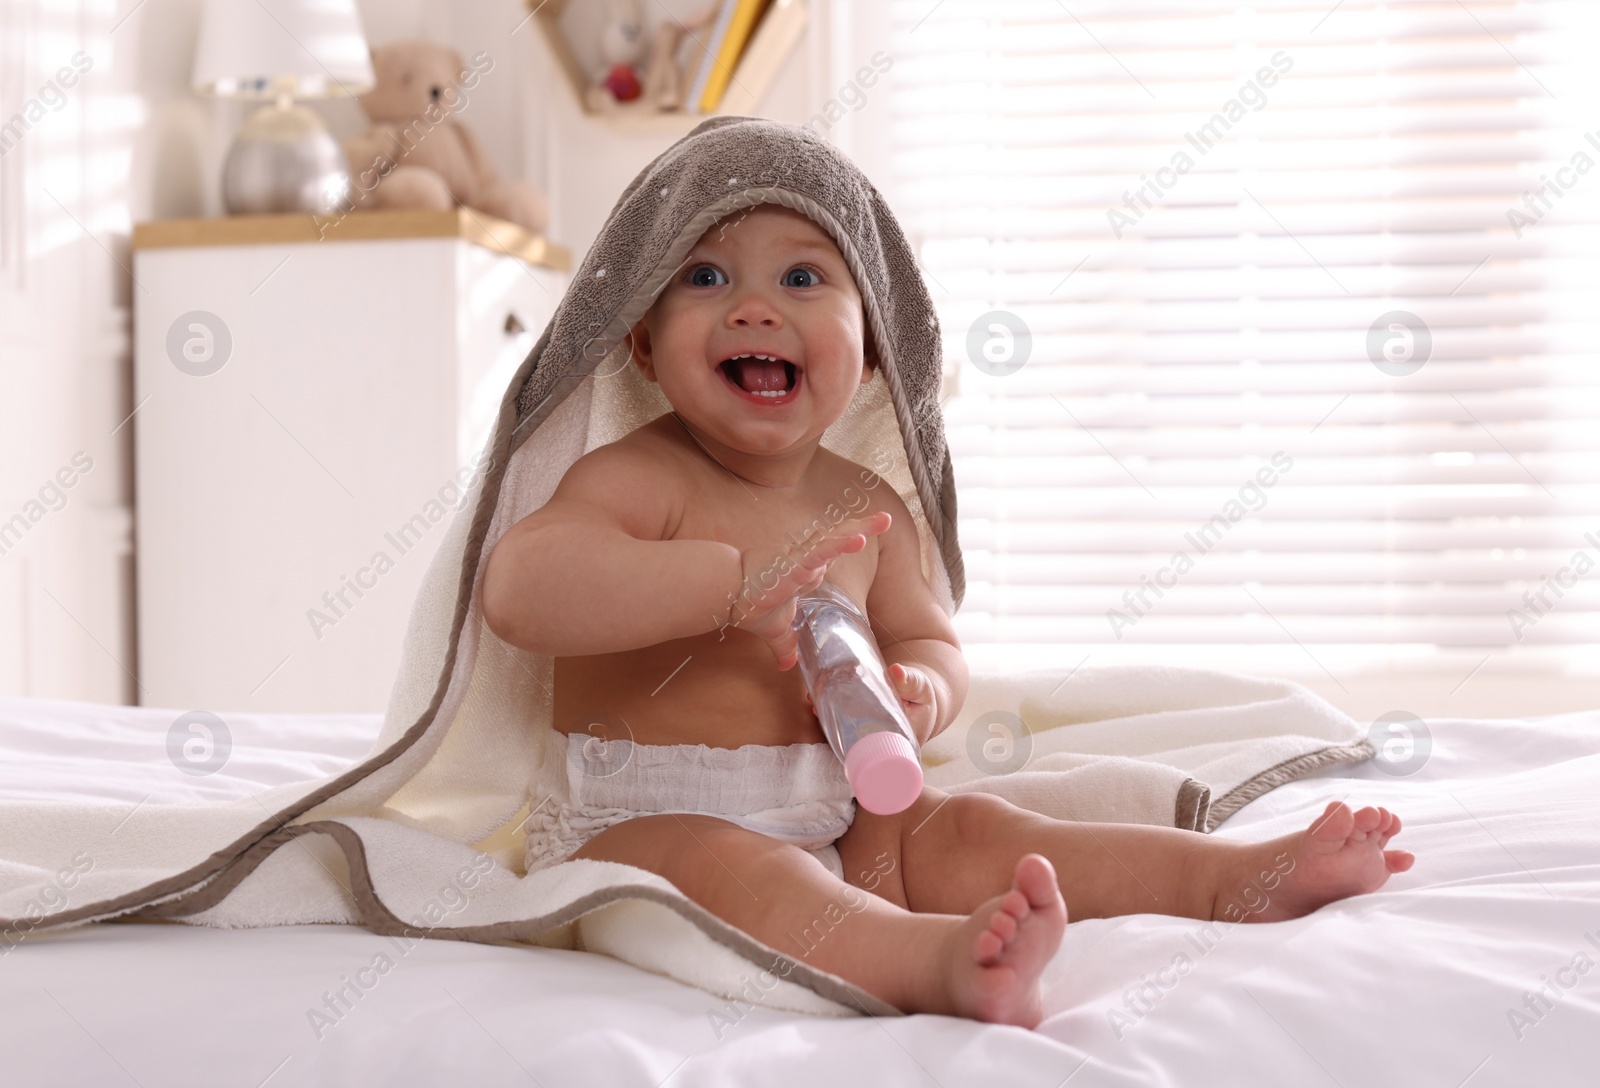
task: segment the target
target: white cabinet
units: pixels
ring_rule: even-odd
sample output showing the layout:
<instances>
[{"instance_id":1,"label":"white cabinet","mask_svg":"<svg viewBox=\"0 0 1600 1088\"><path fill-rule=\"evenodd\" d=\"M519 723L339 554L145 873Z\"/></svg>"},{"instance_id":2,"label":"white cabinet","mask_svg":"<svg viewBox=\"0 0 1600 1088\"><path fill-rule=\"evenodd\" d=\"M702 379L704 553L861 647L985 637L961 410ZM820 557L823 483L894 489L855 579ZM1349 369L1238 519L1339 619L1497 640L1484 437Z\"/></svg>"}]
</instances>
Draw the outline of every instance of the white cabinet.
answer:
<instances>
[{"instance_id":1,"label":"white cabinet","mask_svg":"<svg viewBox=\"0 0 1600 1088\"><path fill-rule=\"evenodd\" d=\"M139 702L182 710L382 711L394 680L411 605L433 553L471 480L505 386L546 324L564 288L565 253L498 221L466 212L376 212L353 215L324 241L308 216L264 216L142 224L135 233L135 533Z\"/></svg>"}]
</instances>

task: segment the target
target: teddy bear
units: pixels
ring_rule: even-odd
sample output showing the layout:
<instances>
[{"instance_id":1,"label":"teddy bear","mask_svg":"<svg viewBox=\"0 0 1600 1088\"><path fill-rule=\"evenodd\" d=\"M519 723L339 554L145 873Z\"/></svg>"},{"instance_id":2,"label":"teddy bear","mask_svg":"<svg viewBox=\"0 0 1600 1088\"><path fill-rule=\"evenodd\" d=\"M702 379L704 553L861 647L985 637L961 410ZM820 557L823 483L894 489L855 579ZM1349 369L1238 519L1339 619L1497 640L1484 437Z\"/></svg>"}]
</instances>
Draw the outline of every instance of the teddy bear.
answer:
<instances>
[{"instance_id":1,"label":"teddy bear","mask_svg":"<svg viewBox=\"0 0 1600 1088\"><path fill-rule=\"evenodd\" d=\"M549 220L544 196L529 183L501 178L469 129L455 117L469 104L470 93L495 62L485 53L478 53L469 68L455 49L418 38L393 42L371 49L375 86L357 99L373 127L343 143L350 166L350 197L355 208L411 208L448 210L462 204L519 225L534 233L542 233Z\"/></svg>"}]
</instances>

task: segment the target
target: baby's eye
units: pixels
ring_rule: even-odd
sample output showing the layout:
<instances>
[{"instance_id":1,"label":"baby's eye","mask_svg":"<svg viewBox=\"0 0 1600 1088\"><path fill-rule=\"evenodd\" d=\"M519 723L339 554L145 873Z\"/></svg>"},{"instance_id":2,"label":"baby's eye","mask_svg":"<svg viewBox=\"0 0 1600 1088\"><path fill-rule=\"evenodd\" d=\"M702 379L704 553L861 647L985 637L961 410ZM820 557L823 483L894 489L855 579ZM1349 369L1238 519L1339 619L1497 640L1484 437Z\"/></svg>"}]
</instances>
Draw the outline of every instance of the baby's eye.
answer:
<instances>
[{"instance_id":1,"label":"baby's eye","mask_svg":"<svg viewBox=\"0 0 1600 1088\"><path fill-rule=\"evenodd\" d=\"M699 265L690 271L687 282L694 286L701 287L707 287L724 285L728 282L726 277L719 269L709 265Z\"/></svg>"},{"instance_id":2,"label":"baby's eye","mask_svg":"<svg viewBox=\"0 0 1600 1088\"><path fill-rule=\"evenodd\" d=\"M816 286L821 280L816 273L809 268L801 267L796 267L787 272L783 280L783 286L801 288Z\"/></svg>"}]
</instances>

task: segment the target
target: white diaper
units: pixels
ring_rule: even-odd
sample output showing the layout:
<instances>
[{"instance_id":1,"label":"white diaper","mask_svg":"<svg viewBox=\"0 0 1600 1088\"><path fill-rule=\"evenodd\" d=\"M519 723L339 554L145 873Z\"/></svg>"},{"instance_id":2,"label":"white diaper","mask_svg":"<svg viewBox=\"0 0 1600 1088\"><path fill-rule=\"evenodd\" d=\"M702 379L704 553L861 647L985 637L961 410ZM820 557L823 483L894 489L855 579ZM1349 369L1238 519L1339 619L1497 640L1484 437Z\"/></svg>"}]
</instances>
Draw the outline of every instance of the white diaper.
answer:
<instances>
[{"instance_id":1,"label":"white diaper","mask_svg":"<svg viewBox=\"0 0 1600 1088\"><path fill-rule=\"evenodd\" d=\"M648 745L552 732L541 771L533 785L526 828L526 866L528 873L563 861L602 831L636 816L659 813L693 813L718 817L777 840L803 847L843 880L843 868L833 843L850 827L855 811L853 795L842 766L827 744L751 745L730 749L696 745Z\"/></svg>"}]
</instances>

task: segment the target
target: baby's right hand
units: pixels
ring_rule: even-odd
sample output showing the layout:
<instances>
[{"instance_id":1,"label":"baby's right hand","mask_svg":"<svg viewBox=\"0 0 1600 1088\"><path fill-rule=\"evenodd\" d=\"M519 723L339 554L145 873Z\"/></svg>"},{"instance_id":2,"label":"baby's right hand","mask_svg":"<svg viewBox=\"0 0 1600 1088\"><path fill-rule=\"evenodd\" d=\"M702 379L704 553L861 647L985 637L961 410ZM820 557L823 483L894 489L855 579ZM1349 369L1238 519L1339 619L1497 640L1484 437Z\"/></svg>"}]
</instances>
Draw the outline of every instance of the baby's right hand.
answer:
<instances>
[{"instance_id":1,"label":"baby's right hand","mask_svg":"<svg viewBox=\"0 0 1600 1088\"><path fill-rule=\"evenodd\" d=\"M842 555L861 551L866 545L866 538L886 532L893 518L885 510L868 517L844 521L828 532L808 538L799 545L754 547L741 551L743 579L738 600L730 607L729 624L759 637L770 646L782 672L798 663L798 638L792 627L798 594L820 585L833 561Z\"/></svg>"}]
</instances>

